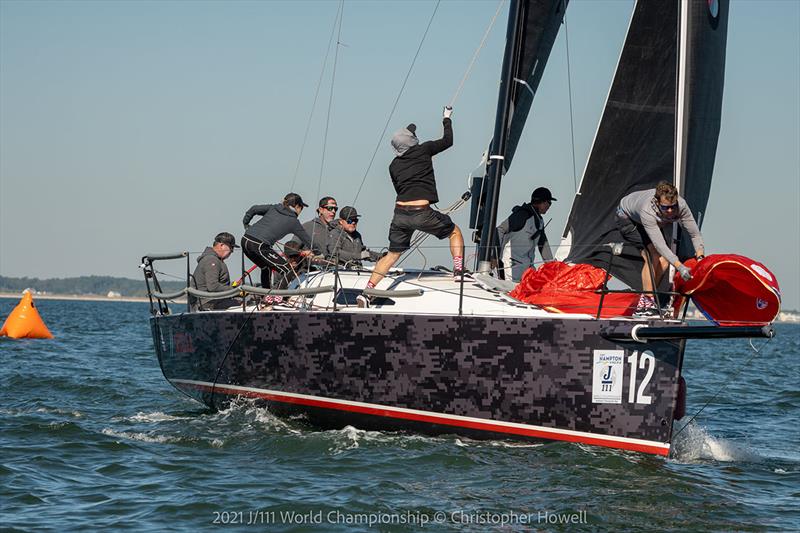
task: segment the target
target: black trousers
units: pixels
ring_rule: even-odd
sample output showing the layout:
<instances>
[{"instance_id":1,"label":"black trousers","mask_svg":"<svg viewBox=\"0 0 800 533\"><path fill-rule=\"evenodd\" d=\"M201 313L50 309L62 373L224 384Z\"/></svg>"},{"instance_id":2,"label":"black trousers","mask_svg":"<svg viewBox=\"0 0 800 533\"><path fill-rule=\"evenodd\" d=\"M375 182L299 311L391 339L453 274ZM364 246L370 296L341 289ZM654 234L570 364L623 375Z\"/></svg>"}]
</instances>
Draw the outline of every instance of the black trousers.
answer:
<instances>
[{"instance_id":1,"label":"black trousers","mask_svg":"<svg viewBox=\"0 0 800 533\"><path fill-rule=\"evenodd\" d=\"M274 288L279 289L285 289L293 278L292 269L287 260L268 245L258 239L246 235L242 237L241 243L244 253L249 259L261 269L261 286L264 288L272 288L271 271L275 269L277 282Z\"/></svg>"}]
</instances>

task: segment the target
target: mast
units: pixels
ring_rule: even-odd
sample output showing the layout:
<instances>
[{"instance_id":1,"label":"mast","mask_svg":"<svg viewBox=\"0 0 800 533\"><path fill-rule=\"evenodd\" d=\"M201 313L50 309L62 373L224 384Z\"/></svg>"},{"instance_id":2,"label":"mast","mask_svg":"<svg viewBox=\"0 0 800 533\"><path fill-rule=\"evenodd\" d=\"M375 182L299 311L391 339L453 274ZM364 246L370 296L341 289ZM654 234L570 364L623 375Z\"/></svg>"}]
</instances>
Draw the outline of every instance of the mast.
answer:
<instances>
[{"instance_id":1,"label":"mast","mask_svg":"<svg viewBox=\"0 0 800 533\"><path fill-rule=\"evenodd\" d=\"M501 180L505 165L504 161L508 131L509 117L511 113L511 100L513 89L513 80L517 65L519 44L521 32L520 25L524 19L525 0L511 0L505 49L501 73L500 87L493 138L489 153L486 176L486 204L489 208L484 210L484 218L477 253L477 272L490 272L491 247L495 246L494 240Z\"/></svg>"}]
</instances>

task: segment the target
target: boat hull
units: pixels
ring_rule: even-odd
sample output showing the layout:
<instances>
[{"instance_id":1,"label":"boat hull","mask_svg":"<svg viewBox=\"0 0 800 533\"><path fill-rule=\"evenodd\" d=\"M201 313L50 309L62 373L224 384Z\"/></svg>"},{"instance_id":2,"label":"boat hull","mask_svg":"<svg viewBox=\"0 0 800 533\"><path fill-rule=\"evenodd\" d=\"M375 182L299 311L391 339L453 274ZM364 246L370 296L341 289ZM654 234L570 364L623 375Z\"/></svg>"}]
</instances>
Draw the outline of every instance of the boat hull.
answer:
<instances>
[{"instance_id":1,"label":"boat hull","mask_svg":"<svg viewBox=\"0 0 800 533\"><path fill-rule=\"evenodd\" d=\"M661 341L645 343L610 341L606 334L632 328L630 321L516 317L491 317L325 312L271 312L267 313L192 313L152 317L151 323L156 349L164 376L178 389L212 408L220 408L238 396L257 398L279 414L302 413L320 427L342 427L348 424L363 428L464 434L469 436L531 438L569 441L667 455L677 401L684 342Z\"/></svg>"}]
</instances>

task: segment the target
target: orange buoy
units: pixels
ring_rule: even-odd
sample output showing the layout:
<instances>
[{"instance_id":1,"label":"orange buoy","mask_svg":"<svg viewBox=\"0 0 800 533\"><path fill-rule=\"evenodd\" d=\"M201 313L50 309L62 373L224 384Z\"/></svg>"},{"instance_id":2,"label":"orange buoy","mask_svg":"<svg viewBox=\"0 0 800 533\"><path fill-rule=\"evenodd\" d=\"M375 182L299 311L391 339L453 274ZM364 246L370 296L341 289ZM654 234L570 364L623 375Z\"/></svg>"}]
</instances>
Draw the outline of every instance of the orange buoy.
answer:
<instances>
[{"instance_id":1,"label":"orange buoy","mask_svg":"<svg viewBox=\"0 0 800 533\"><path fill-rule=\"evenodd\" d=\"M8 317L0 330L0 336L7 336L13 338L35 338L48 339L54 337L44 323L35 306L30 292L25 292L20 302L11 313Z\"/></svg>"}]
</instances>

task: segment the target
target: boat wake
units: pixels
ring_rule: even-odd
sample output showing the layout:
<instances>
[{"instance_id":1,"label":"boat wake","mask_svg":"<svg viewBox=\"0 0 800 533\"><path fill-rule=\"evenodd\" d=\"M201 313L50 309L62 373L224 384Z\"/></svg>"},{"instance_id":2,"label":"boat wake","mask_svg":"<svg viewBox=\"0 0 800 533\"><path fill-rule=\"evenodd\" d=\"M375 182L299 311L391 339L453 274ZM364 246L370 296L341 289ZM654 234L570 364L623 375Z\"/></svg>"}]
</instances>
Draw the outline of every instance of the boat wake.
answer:
<instances>
[{"instance_id":1,"label":"boat wake","mask_svg":"<svg viewBox=\"0 0 800 533\"><path fill-rule=\"evenodd\" d=\"M690 424L682 429L673 442L670 460L679 463L693 463L709 461L726 462L760 462L765 459L748 446L725 439L713 436L704 428L695 424Z\"/></svg>"}]
</instances>

